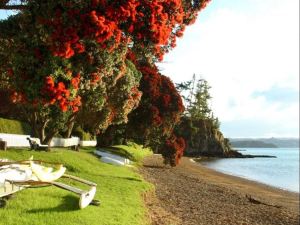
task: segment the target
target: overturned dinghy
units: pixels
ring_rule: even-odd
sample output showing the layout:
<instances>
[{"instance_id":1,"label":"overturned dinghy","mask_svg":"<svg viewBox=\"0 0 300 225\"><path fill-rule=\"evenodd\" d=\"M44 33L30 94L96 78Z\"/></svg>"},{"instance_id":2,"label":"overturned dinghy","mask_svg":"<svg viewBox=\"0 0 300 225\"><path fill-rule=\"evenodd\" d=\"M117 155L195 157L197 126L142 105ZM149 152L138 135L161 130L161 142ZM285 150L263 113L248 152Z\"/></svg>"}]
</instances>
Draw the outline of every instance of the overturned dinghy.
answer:
<instances>
[{"instance_id":1,"label":"overturned dinghy","mask_svg":"<svg viewBox=\"0 0 300 225\"><path fill-rule=\"evenodd\" d=\"M16 165L12 167L8 166L4 166L0 167L0 198L6 196L10 195L14 193L23 189L23 187L13 184L12 184L6 180L15 179L18 181L28 180L31 177L32 173L31 171L27 170L23 170L21 165ZM1 160L0 163L2 162L6 162L9 160Z\"/></svg>"},{"instance_id":2,"label":"overturned dinghy","mask_svg":"<svg viewBox=\"0 0 300 225\"><path fill-rule=\"evenodd\" d=\"M86 207L90 204L99 205L99 201L93 199L96 193L96 188L97 184L71 175L65 174L66 169L63 165L44 162L30 159L26 161L16 161L0 160L0 197L8 196L12 194L25 188L42 186L49 185L53 185L60 188L70 191L80 196L79 203L79 208L82 209ZM67 178L87 185L91 188L87 191L56 181L58 179L62 177ZM42 165L42 163L51 164L52 166L50 167ZM57 167L55 171L53 167Z\"/></svg>"},{"instance_id":3,"label":"overturned dinghy","mask_svg":"<svg viewBox=\"0 0 300 225\"><path fill-rule=\"evenodd\" d=\"M64 165L58 165L58 169L55 171L54 172L52 167L47 167L37 164L32 161L30 161L30 166L33 173L38 179L39 181L46 182L51 182L58 179L63 176L64 172L65 174L66 168L62 166Z\"/></svg>"},{"instance_id":4,"label":"overturned dinghy","mask_svg":"<svg viewBox=\"0 0 300 225\"><path fill-rule=\"evenodd\" d=\"M72 192L80 196L79 203L79 208L82 209L86 207L91 204L95 205L99 205L99 201L94 199L96 192L96 188L97 184L71 175L63 175L64 178L69 178L71 179L87 185L91 187L88 191L82 190L76 187L73 187L63 183L57 182L51 182L50 184L54 185L55 186Z\"/></svg>"},{"instance_id":5,"label":"overturned dinghy","mask_svg":"<svg viewBox=\"0 0 300 225\"><path fill-rule=\"evenodd\" d=\"M130 160L127 158L114 154L105 151L97 150L94 152L96 155L101 157L101 161L107 163L115 165L118 165L125 166L130 164Z\"/></svg>"}]
</instances>

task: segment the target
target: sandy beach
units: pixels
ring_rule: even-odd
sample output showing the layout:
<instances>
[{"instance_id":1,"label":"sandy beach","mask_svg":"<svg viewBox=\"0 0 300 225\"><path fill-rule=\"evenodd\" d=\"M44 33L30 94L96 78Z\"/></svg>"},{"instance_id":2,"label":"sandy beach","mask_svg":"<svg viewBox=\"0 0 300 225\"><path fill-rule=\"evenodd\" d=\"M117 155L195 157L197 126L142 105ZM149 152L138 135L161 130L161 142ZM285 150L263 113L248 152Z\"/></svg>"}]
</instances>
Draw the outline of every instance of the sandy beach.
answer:
<instances>
[{"instance_id":1,"label":"sandy beach","mask_svg":"<svg viewBox=\"0 0 300 225\"><path fill-rule=\"evenodd\" d=\"M299 225L299 194L286 191L245 179L225 174L206 168L200 164L192 162L189 158L183 158L180 165L175 168L164 167L162 163L162 159L158 154L147 158L144 162L144 166L139 170L145 179L155 185L155 193L148 193L145 197L145 203L149 211L149 215L153 225L168 225L172 224L193 225L257 225Z\"/></svg>"}]
</instances>

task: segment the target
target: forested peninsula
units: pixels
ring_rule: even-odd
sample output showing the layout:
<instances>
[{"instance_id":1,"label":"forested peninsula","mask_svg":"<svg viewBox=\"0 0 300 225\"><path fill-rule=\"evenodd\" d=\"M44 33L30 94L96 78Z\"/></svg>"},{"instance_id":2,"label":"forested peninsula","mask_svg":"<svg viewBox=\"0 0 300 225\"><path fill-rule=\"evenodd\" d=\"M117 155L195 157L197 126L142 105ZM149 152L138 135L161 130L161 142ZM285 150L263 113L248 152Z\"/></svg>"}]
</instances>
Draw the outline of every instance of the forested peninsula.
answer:
<instances>
[{"instance_id":1,"label":"forested peninsula","mask_svg":"<svg viewBox=\"0 0 300 225\"><path fill-rule=\"evenodd\" d=\"M242 141L231 141L231 143L232 147L241 148L278 148L278 146L274 144L270 143L266 143L262 141L254 140L246 140Z\"/></svg>"}]
</instances>

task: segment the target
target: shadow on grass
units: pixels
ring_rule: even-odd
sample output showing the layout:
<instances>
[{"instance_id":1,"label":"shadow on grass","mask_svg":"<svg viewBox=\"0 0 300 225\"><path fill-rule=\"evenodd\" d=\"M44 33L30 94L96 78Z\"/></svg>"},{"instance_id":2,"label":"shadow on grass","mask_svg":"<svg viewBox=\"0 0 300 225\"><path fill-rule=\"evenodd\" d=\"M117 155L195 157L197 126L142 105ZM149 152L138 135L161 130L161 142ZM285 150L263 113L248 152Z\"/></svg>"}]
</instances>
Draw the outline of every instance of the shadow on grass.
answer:
<instances>
[{"instance_id":1,"label":"shadow on grass","mask_svg":"<svg viewBox=\"0 0 300 225\"><path fill-rule=\"evenodd\" d=\"M140 182L142 182L142 180L137 178L131 177L129 177L115 176L100 174L92 174L90 175L96 176L112 178L121 179L133 181Z\"/></svg>"},{"instance_id":2,"label":"shadow on grass","mask_svg":"<svg viewBox=\"0 0 300 225\"><path fill-rule=\"evenodd\" d=\"M59 205L55 207L51 208L41 208L28 210L27 213L38 213L55 212L61 212L74 211L79 210L79 198L72 195L68 195L64 197L63 198L62 203Z\"/></svg>"}]
</instances>

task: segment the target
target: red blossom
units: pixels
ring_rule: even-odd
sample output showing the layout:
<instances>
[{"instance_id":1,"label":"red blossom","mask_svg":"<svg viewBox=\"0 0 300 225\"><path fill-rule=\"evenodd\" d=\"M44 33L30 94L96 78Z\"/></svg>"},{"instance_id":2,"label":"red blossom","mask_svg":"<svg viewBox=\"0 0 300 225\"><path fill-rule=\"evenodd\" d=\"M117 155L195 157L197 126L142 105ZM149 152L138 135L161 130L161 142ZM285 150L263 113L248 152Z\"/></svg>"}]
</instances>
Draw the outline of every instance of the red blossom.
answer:
<instances>
[{"instance_id":1,"label":"red blossom","mask_svg":"<svg viewBox=\"0 0 300 225\"><path fill-rule=\"evenodd\" d=\"M91 85L96 85L100 80L101 82L101 75L100 77L99 73L92 73L91 76Z\"/></svg>"},{"instance_id":2,"label":"red blossom","mask_svg":"<svg viewBox=\"0 0 300 225\"><path fill-rule=\"evenodd\" d=\"M14 75L13 69L11 68L10 67L7 71L8 76L10 76L10 77Z\"/></svg>"},{"instance_id":3,"label":"red blossom","mask_svg":"<svg viewBox=\"0 0 300 225\"><path fill-rule=\"evenodd\" d=\"M80 74L77 74L76 76L71 79L71 84L74 89L78 89L80 81Z\"/></svg>"},{"instance_id":4,"label":"red blossom","mask_svg":"<svg viewBox=\"0 0 300 225\"><path fill-rule=\"evenodd\" d=\"M85 46L81 43L75 43L74 46L74 50L75 48L76 52L80 54L81 53L85 52Z\"/></svg>"},{"instance_id":5,"label":"red blossom","mask_svg":"<svg viewBox=\"0 0 300 225\"><path fill-rule=\"evenodd\" d=\"M71 95L71 92L67 87L65 83L61 81L56 84L52 76L47 76L45 79L45 83L44 88L43 88L41 93L42 93L45 99L43 100L42 101L44 105L50 104L51 105L58 104L58 107L64 112L68 111L71 108L73 112L77 112L79 110L79 106L81 106L81 100L80 96L76 96L74 99ZM71 84L74 89L77 89L80 81L80 75L78 74L73 78L71 80Z\"/></svg>"},{"instance_id":6,"label":"red blossom","mask_svg":"<svg viewBox=\"0 0 300 225\"><path fill-rule=\"evenodd\" d=\"M173 133L172 136L168 139L166 141L164 146L164 150L162 154L163 154L165 161L168 161L169 165L170 163L172 167L178 165L186 147L186 145L185 140L181 137L176 137Z\"/></svg>"},{"instance_id":7,"label":"red blossom","mask_svg":"<svg viewBox=\"0 0 300 225\"><path fill-rule=\"evenodd\" d=\"M42 14L38 16L38 21L50 27L52 31L50 38L50 47L54 55L63 58L70 58L85 51L81 41L85 39L95 40L99 43L101 47L111 51L117 48L123 40L123 36L129 37L136 46L151 46L153 56L156 56L158 60L162 60L164 53L168 51L168 48L173 48L176 44L176 37L182 37L185 26L191 24L195 19L199 11L204 8L210 0L191 1L175 0L155 0L151 1L147 0L126 0L116 1L92 0L89 4L85 4L79 8L70 2L64 5L64 10L58 9L52 10L50 7L48 13L44 14L51 18L42 18Z\"/></svg>"}]
</instances>

